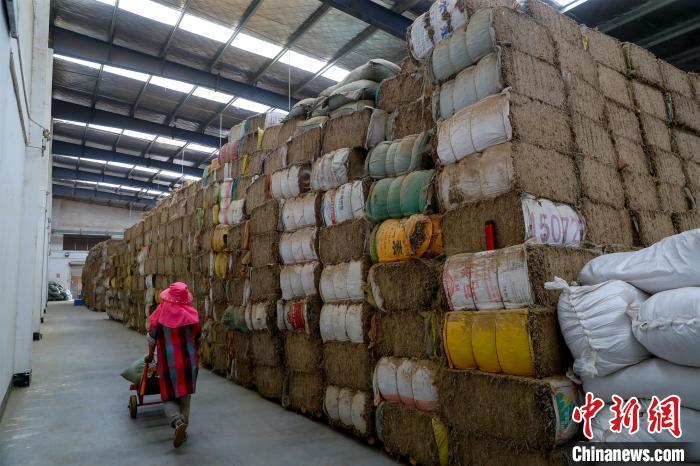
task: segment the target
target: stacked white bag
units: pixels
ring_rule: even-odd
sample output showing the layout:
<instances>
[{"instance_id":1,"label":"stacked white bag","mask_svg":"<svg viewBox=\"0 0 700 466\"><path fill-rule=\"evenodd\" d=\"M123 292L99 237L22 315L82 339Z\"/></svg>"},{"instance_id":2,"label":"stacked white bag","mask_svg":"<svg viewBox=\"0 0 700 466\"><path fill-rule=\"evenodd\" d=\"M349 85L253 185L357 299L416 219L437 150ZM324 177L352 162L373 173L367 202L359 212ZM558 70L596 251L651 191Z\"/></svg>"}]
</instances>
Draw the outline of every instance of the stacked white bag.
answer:
<instances>
[{"instance_id":1,"label":"stacked white bag","mask_svg":"<svg viewBox=\"0 0 700 466\"><path fill-rule=\"evenodd\" d=\"M660 399L677 394L681 399L681 426L684 434L680 441L691 441L700 437L700 228L666 238L648 248L637 251L603 255L592 260L580 271L579 280L582 286L569 285L559 278L547 284L548 289L562 289L558 307L560 326L566 342L575 358L574 373L581 378L584 390L611 404L613 394L626 399L637 396L645 408L653 395ZM674 441L668 433L653 435L643 432L633 435L626 431L616 434L609 431L607 421L613 416L609 409L603 409L595 419L593 432L595 441ZM700 461L700 444L686 446L686 460Z\"/></svg>"}]
</instances>

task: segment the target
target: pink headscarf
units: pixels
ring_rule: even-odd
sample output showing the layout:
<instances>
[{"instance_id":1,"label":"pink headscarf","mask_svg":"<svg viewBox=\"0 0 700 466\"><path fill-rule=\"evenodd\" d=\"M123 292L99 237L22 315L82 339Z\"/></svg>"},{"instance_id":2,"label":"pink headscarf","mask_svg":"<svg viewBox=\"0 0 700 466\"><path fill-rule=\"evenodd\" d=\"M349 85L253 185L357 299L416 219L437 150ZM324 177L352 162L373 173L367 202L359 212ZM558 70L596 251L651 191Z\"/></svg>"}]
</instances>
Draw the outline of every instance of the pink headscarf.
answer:
<instances>
[{"instance_id":1,"label":"pink headscarf","mask_svg":"<svg viewBox=\"0 0 700 466\"><path fill-rule=\"evenodd\" d=\"M160 294L162 301L154 313L150 315L149 319L150 325L154 327L160 324L169 328L175 328L199 323L199 315L197 310L191 306L193 297L185 283L179 282L175 282Z\"/></svg>"}]
</instances>

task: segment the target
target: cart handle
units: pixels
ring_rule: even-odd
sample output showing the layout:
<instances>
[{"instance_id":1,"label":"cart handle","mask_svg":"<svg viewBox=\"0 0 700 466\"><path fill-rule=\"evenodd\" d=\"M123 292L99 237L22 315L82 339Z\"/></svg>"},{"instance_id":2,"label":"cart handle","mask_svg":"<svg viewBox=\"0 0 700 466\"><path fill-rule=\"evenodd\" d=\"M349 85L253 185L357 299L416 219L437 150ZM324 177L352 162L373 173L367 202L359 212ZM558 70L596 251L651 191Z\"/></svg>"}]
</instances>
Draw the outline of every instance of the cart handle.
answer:
<instances>
[{"instance_id":1,"label":"cart handle","mask_svg":"<svg viewBox=\"0 0 700 466\"><path fill-rule=\"evenodd\" d=\"M140 383L138 389L138 391L139 395L144 396L146 392L146 383L149 364L148 362L145 362Z\"/></svg>"}]
</instances>

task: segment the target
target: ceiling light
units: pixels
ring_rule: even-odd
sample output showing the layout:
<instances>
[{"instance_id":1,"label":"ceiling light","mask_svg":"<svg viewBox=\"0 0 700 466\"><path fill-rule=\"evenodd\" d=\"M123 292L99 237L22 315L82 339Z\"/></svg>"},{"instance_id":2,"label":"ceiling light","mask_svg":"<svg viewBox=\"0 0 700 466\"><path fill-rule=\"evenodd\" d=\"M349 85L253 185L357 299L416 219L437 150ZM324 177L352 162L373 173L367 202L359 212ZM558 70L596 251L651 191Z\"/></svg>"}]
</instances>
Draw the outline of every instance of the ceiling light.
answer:
<instances>
[{"instance_id":1,"label":"ceiling light","mask_svg":"<svg viewBox=\"0 0 700 466\"><path fill-rule=\"evenodd\" d=\"M221 103L228 103L234 96L207 88L200 86L198 86L193 93L193 95L202 98L214 101Z\"/></svg>"},{"instance_id":2,"label":"ceiling light","mask_svg":"<svg viewBox=\"0 0 700 466\"><path fill-rule=\"evenodd\" d=\"M182 147L186 145L188 143L185 141L168 138L163 136L159 136L156 138L156 142L160 143L174 146L178 147Z\"/></svg>"},{"instance_id":3,"label":"ceiling light","mask_svg":"<svg viewBox=\"0 0 700 466\"><path fill-rule=\"evenodd\" d=\"M74 180L77 181L79 183L92 185L95 186L99 183L93 181L79 180Z\"/></svg>"},{"instance_id":4,"label":"ceiling light","mask_svg":"<svg viewBox=\"0 0 700 466\"><path fill-rule=\"evenodd\" d=\"M199 181L202 179L199 177L189 175L185 175L184 178L185 180L192 181Z\"/></svg>"},{"instance_id":5,"label":"ceiling light","mask_svg":"<svg viewBox=\"0 0 700 466\"><path fill-rule=\"evenodd\" d=\"M97 184L101 187L115 188L119 188L121 186L119 185L114 184L110 183L100 182Z\"/></svg>"},{"instance_id":6,"label":"ceiling light","mask_svg":"<svg viewBox=\"0 0 700 466\"><path fill-rule=\"evenodd\" d=\"M287 51L280 60L280 62L313 73L315 73L325 66L326 62L304 55L294 51Z\"/></svg>"},{"instance_id":7,"label":"ceiling light","mask_svg":"<svg viewBox=\"0 0 700 466\"><path fill-rule=\"evenodd\" d=\"M121 168L132 169L134 168L134 165L130 164L127 164L119 162L110 161L106 163L109 165Z\"/></svg>"},{"instance_id":8,"label":"ceiling light","mask_svg":"<svg viewBox=\"0 0 700 466\"><path fill-rule=\"evenodd\" d=\"M167 193L155 190L148 189L146 192L149 194L154 195L163 195Z\"/></svg>"},{"instance_id":9,"label":"ceiling light","mask_svg":"<svg viewBox=\"0 0 700 466\"><path fill-rule=\"evenodd\" d=\"M123 136L127 136L140 139L145 140L151 141L156 138L156 135L140 132L126 129L123 133Z\"/></svg>"},{"instance_id":10,"label":"ceiling light","mask_svg":"<svg viewBox=\"0 0 700 466\"><path fill-rule=\"evenodd\" d=\"M71 57L59 54L54 54L53 57L57 59L74 63L94 69L98 69L102 66L98 63L94 62Z\"/></svg>"},{"instance_id":11,"label":"ceiling light","mask_svg":"<svg viewBox=\"0 0 700 466\"><path fill-rule=\"evenodd\" d=\"M98 130L111 133L120 134L121 134L123 130L122 129L106 126L94 124L91 123L88 125L90 129Z\"/></svg>"},{"instance_id":12,"label":"ceiling light","mask_svg":"<svg viewBox=\"0 0 700 466\"><path fill-rule=\"evenodd\" d=\"M78 160L82 161L94 163L101 164L106 164L106 161L99 160L88 158L84 158L82 157Z\"/></svg>"},{"instance_id":13,"label":"ceiling light","mask_svg":"<svg viewBox=\"0 0 700 466\"><path fill-rule=\"evenodd\" d=\"M321 75L333 81L339 82L343 80L349 73L349 71L334 65L332 66Z\"/></svg>"},{"instance_id":14,"label":"ceiling light","mask_svg":"<svg viewBox=\"0 0 700 466\"><path fill-rule=\"evenodd\" d=\"M141 191L142 188L139 188L131 186L125 185L121 185L120 188L122 189L138 192L136 191Z\"/></svg>"},{"instance_id":15,"label":"ceiling light","mask_svg":"<svg viewBox=\"0 0 700 466\"><path fill-rule=\"evenodd\" d=\"M237 98L232 104L232 106L243 109L248 110L253 112L262 113L268 110L270 107L242 98Z\"/></svg>"},{"instance_id":16,"label":"ceiling light","mask_svg":"<svg viewBox=\"0 0 700 466\"><path fill-rule=\"evenodd\" d=\"M184 93L188 93L191 92L194 86L190 84L179 81L161 77L159 76L152 76L150 84L160 86L172 90Z\"/></svg>"},{"instance_id":17,"label":"ceiling light","mask_svg":"<svg viewBox=\"0 0 700 466\"><path fill-rule=\"evenodd\" d=\"M233 33L233 30L226 27L196 16L189 14L185 14L181 22L179 27L184 30L215 40L222 43L226 43Z\"/></svg>"},{"instance_id":18,"label":"ceiling light","mask_svg":"<svg viewBox=\"0 0 700 466\"><path fill-rule=\"evenodd\" d=\"M209 146L202 145L194 143L191 143L187 145L187 149L189 149L210 154L211 153L218 149L217 148Z\"/></svg>"},{"instance_id":19,"label":"ceiling light","mask_svg":"<svg viewBox=\"0 0 700 466\"><path fill-rule=\"evenodd\" d=\"M233 41L231 45L235 47L252 53L270 58L274 58L282 49L280 46L254 37L244 33L239 33Z\"/></svg>"},{"instance_id":20,"label":"ceiling light","mask_svg":"<svg viewBox=\"0 0 700 466\"><path fill-rule=\"evenodd\" d=\"M171 178L178 178L182 177L182 174L180 173L175 172L167 170L161 170L158 175L161 176Z\"/></svg>"},{"instance_id":21,"label":"ceiling light","mask_svg":"<svg viewBox=\"0 0 700 466\"><path fill-rule=\"evenodd\" d=\"M54 122L57 123L67 124L70 125L84 127L86 126L86 123L79 122L70 120L58 119L54 118Z\"/></svg>"},{"instance_id":22,"label":"ceiling light","mask_svg":"<svg viewBox=\"0 0 700 466\"><path fill-rule=\"evenodd\" d=\"M137 80L142 82L146 82L149 79L150 75L145 73L142 73L121 68L107 65L105 65L103 69L106 72Z\"/></svg>"},{"instance_id":23,"label":"ceiling light","mask_svg":"<svg viewBox=\"0 0 700 466\"><path fill-rule=\"evenodd\" d=\"M180 15L180 11L163 5L151 0L120 0L119 4L119 8L137 15L151 19L172 26L176 25Z\"/></svg>"},{"instance_id":24,"label":"ceiling light","mask_svg":"<svg viewBox=\"0 0 700 466\"><path fill-rule=\"evenodd\" d=\"M139 171L150 173L156 173L160 170L152 168L143 166L136 165L135 167L134 165L134 170Z\"/></svg>"}]
</instances>

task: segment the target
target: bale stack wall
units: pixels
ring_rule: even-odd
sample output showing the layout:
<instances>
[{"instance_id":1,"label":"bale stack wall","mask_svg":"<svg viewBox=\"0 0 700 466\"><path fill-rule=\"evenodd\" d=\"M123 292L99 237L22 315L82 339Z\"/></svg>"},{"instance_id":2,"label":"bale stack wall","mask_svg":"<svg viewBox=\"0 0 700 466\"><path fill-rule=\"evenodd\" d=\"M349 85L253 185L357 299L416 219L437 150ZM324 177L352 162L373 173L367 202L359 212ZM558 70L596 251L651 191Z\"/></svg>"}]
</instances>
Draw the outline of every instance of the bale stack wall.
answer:
<instances>
[{"instance_id":1,"label":"bale stack wall","mask_svg":"<svg viewBox=\"0 0 700 466\"><path fill-rule=\"evenodd\" d=\"M700 226L695 200L700 193L700 80L657 59L644 50L576 24L538 0L530 0L527 11L508 8L509 0L467 0L455 3L465 18L419 62L410 58L377 81L374 110L366 98L328 111L330 101L340 97L332 86L313 101L301 101L284 121L260 114L233 128L218 160L208 167L201 182L188 184L160 202L118 242L99 245L90 252L83 275L86 304L142 333L163 289L176 279L188 283L202 318L201 364L296 411L327 419L332 426L385 446L389 452L420 464L459 464L524 461L540 464L562 464L561 441L576 431L564 417L575 404L576 392L563 376L570 359L555 321L557 294L543 288L555 275L571 281L586 262L602 251L644 247L667 235ZM464 37L481 23L495 33L495 42L455 70L439 61L450 38ZM354 69L350 76L363 76L381 64ZM451 11L441 21L457 21L461 14Z\"/></svg>"}]
</instances>

